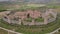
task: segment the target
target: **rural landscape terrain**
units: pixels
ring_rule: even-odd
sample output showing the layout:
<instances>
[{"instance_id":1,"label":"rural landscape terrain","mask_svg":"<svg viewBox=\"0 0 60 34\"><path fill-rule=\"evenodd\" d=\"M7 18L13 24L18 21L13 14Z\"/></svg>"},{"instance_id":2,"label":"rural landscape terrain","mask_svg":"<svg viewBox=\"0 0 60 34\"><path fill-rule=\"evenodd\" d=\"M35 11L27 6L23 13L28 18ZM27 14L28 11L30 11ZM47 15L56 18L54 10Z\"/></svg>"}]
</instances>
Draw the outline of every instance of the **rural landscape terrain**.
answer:
<instances>
[{"instance_id":1,"label":"rural landscape terrain","mask_svg":"<svg viewBox=\"0 0 60 34\"><path fill-rule=\"evenodd\" d=\"M60 0L0 0L0 34L60 34Z\"/></svg>"}]
</instances>

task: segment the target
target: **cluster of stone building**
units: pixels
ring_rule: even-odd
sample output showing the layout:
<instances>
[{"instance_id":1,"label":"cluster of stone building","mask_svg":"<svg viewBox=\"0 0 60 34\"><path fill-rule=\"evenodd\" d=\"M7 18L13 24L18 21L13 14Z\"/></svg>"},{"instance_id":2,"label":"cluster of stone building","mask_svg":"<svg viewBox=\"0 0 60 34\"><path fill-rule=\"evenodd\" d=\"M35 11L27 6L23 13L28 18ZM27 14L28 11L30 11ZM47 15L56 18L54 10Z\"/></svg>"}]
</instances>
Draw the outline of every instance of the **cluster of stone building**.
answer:
<instances>
[{"instance_id":1,"label":"cluster of stone building","mask_svg":"<svg viewBox=\"0 0 60 34\"><path fill-rule=\"evenodd\" d=\"M12 11L9 11L4 14L4 16L2 17L4 21L8 22L9 24L19 24L19 25L22 25L23 24L23 25L42 25L42 24L47 24L56 20L56 17L57 17L57 12L56 11L54 11L55 9L47 9L45 12L43 12L39 10L26 10L26 11L17 11L17 10L12 10ZM35 20L34 20L35 18L43 18L44 20L43 22L35 22ZM24 21L24 19L27 19L27 18L32 18L32 21L31 22ZM53 16L51 19L51 15ZM50 15L50 14L52 14Z\"/></svg>"}]
</instances>

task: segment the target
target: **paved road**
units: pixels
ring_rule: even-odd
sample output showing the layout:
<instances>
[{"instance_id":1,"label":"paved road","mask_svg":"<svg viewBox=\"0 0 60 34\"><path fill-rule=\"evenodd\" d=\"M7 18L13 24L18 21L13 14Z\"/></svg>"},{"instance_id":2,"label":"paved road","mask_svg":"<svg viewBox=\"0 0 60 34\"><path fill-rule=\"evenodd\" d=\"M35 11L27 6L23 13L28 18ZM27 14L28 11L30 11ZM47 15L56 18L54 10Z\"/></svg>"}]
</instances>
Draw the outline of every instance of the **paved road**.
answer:
<instances>
[{"instance_id":1,"label":"paved road","mask_svg":"<svg viewBox=\"0 0 60 34\"><path fill-rule=\"evenodd\" d=\"M10 30L0 27L0 29L2 29L6 31L18 34L23 34L21 33Z\"/></svg>"}]
</instances>

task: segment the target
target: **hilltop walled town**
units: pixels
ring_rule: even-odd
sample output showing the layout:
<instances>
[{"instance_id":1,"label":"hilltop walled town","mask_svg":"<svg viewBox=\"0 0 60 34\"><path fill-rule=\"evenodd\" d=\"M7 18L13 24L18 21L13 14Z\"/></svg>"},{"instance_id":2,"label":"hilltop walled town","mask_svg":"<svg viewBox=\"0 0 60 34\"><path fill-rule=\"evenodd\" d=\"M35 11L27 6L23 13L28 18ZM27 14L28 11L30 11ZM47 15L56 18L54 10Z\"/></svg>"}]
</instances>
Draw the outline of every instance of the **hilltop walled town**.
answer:
<instances>
[{"instance_id":1,"label":"hilltop walled town","mask_svg":"<svg viewBox=\"0 0 60 34\"><path fill-rule=\"evenodd\" d=\"M47 10L43 12L39 10L30 10L22 11L14 10L2 12L3 17L2 18L3 20L10 24L16 24L23 25L21 24L26 25L38 25L47 24L52 22L56 20L57 14L56 10L55 12L54 9L47 9ZM4 13L4 14L3 15L3 13Z\"/></svg>"}]
</instances>

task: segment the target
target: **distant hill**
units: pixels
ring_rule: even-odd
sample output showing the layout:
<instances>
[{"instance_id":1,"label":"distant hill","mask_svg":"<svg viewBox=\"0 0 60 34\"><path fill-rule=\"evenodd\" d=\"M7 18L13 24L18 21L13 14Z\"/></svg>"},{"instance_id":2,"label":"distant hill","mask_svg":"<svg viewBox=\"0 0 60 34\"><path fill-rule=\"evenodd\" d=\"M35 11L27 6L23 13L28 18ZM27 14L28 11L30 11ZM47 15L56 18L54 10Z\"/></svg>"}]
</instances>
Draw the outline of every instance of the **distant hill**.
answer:
<instances>
[{"instance_id":1,"label":"distant hill","mask_svg":"<svg viewBox=\"0 0 60 34\"><path fill-rule=\"evenodd\" d=\"M8 1L20 2L31 3L45 3L43 4L52 3L60 3L60 0L10 0Z\"/></svg>"},{"instance_id":2,"label":"distant hill","mask_svg":"<svg viewBox=\"0 0 60 34\"><path fill-rule=\"evenodd\" d=\"M10 1L6 1L0 2L0 4L15 4L26 3L33 3L44 4L60 4L60 0L8 0Z\"/></svg>"}]
</instances>

